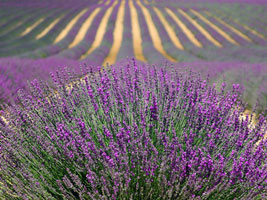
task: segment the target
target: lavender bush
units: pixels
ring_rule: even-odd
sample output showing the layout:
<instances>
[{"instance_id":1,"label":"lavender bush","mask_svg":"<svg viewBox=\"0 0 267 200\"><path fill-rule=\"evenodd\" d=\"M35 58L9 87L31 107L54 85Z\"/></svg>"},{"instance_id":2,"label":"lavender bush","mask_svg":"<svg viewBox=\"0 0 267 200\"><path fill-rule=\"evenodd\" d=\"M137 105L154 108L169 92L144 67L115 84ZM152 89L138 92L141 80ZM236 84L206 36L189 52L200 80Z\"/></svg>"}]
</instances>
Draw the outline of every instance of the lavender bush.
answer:
<instances>
[{"instance_id":1,"label":"lavender bush","mask_svg":"<svg viewBox=\"0 0 267 200\"><path fill-rule=\"evenodd\" d=\"M1 119L0 134L1 138L0 149L0 194L2 198L13 199L265 199L267 190L267 174L266 149L267 139L262 139L267 126L265 118L260 115L256 127L251 127L248 115L243 121L239 118L244 109L240 100L239 86L234 84L232 90L226 91L223 83L220 91L208 85L208 81L202 80L198 74L191 72L180 73L170 68L147 66L142 67L134 62L106 69L99 70L97 74L90 72L90 69L84 68L84 78L80 80L73 79L74 74L68 72L51 74L57 91L58 95L47 95L52 91L45 83L36 81L31 82L31 93L19 92L22 107L16 106L9 107L3 115L7 123ZM72 89L67 89L65 84L66 80L73 81Z\"/></svg>"}]
</instances>

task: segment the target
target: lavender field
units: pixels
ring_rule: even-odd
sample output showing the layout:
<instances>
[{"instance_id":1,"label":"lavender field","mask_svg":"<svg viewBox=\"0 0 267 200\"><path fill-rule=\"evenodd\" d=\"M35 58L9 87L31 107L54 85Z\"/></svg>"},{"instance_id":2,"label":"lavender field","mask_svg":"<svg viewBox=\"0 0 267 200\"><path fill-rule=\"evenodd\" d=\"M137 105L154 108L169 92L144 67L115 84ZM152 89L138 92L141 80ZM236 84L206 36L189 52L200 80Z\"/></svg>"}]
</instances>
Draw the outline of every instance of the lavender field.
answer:
<instances>
[{"instance_id":1,"label":"lavender field","mask_svg":"<svg viewBox=\"0 0 267 200\"><path fill-rule=\"evenodd\" d=\"M261 1L256 1L238 4L238 1L226 1L222 7L219 1L186 1L139 1L96 1L72 3L53 3L27 0L22 2L13 0L14 1L1 1L0 36L0 78L1 85L0 102L13 102L19 88L26 89L27 81L36 78L49 79L49 72L69 65L76 68L84 64L96 66L106 66L106 63L113 64L121 60L134 57L141 62L152 64L162 64L168 61L180 67L181 63L194 63L185 66L194 70L212 74L212 83L223 79L231 85L234 81L246 86L245 97L250 109L257 101L261 112L267 104L266 90L266 40L265 3ZM232 68L239 74L250 70L249 75L241 76L223 76L223 74L232 74ZM27 71L26 75L20 72ZM194 64L200 62L199 66Z\"/></svg>"},{"instance_id":2,"label":"lavender field","mask_svg":"<svg viewBox=\"0 0 267 200\"><path fill-rule=\"evenodd\" d=\"M175 199L260 199L267 198L267 57L267 2L262 0L62 0L0 0L0 199ZM243 113L255 113L252 121L252 116Z\"/></svg>"}]
</instances>

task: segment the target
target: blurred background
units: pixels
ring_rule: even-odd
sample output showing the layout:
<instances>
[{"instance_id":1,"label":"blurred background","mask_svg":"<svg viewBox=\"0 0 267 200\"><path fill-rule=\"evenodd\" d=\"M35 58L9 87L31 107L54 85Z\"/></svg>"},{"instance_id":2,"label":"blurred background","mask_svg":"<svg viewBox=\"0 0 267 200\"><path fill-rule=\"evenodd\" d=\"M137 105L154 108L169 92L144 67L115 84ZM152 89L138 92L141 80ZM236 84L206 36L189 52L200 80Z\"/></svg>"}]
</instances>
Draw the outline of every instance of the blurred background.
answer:
<instances>
[{"instance_id":1,"label":"blurred background","mask_svg":"<svg viewBox=\"0 0 267 200\"><path fill-rule=\"evenodd\" d=\"M191 69L198 72L205 78L209 75L210 84L216 83L219 89L221 83L226 82L229 90L233 83L239 83L243 92L243 99L249 110L257 104L257 112L263 112L267 107L267 0L146 0L78 0L74 1L68 0L0 0L0 107L5 103L9 104L17 102L17 91L22 88L28 90L27 82L36 79L50 81L50 72L54 72L68 66L80 74L80 65L92 66L95 71L98 66L121 65L134 56L142 64L154 64L161 66L168 62L168 66L182 70Z\"/></svg>"}]
</instances>

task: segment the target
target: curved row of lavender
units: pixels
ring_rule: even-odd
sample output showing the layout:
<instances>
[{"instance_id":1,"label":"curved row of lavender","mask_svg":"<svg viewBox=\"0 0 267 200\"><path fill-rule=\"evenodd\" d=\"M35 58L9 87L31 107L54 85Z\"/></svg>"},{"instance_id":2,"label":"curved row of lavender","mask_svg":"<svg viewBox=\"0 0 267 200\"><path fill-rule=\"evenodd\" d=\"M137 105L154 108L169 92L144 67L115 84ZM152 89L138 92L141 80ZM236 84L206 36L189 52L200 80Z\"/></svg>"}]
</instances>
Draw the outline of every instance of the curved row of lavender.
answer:
<instances>
[{"instance_id":1,"label":"curved row of lavender","mask_svg":"<svg viewBox=\"0 0 267 200\"><path fill-rule=\"evenodd\" d=\"M178 0L180 1L172 0L164 0L166 1L159 0L150 1L152 5L161 6L172 6L176 7L177 6L182 7L184 6L190 8L197 9L201 9L199 8L205 9L209 8L211 12L215 10L213 9L219 10L226 16L239 21L258 31L263 33L266 38L266 12L267 4L266 0Z\"/></svg>"},{"instance_id":2,"label":"curved row of lavender","mask_svg":"<svg viewBox=\"0 0 267 200\"><path fill-rule=\"evenodd\" d=\"M193 45L185 34L180 29L178 26L174 26L176 34L181 41L185 48L185 51L181 51L175 47L170 40L159 20L149 5L147 5L156 24L162 40L164 48L168 53L182 62L189 61L205 60L220 61L231 61L236 59L249 62L264 62L266 59L266 51L264 45L267 41L254 36L256 39L255 44L251 45L244 42L244 46L236 47L228 42L219 34L214 30L198 19L198 22L219 41L223 44L224 48L218 48L206 40L201 33L194 28L185 18L177 13L177 14L195 34L206 48L199 48ZM51 44L53 40L59 32L73 15L73 10L66 15L51 31L54 34L48 34L44 39L31 41L32 38L44 27L43 23L39 25L34 32L25 38L16 39L11 41L14 45L2 46L0 53L3 56L18 54L18 56L24 58L59 57L77 59L89 48L92 43L96 32L95 32L102 16L102 11L96 18L84 41L75 47L70 49L66 49L68 45L74 38L82 24L86 18L98 4L93 4L88 12L84 16L80 18L66 38L57 44ZM142 45L145 55L150 63L154 63L164 59L162 55L153 48L144 18L139 6L135 4L142 29L143 42ZM95 65L101 63L106 56L112 42L112 28L114 28L111 21L109 28L110 28L106 33L102 45L85 60L86 61L94 62ZM132 50L132 45L130 46L131 50L126 50L125 45L119 50L122 55L129 51L130 55ZM171 18L162 10L162 12L171 24L175 24ZM115 9L111 17L116 18ZM130 28L128 23L125 27L125 31ZM195 17L193 13L187 12L191 17ZM124 38L123 42L130 44L129 41ZM235 35L236 39L241 41L243 40ZM182 10L188 11L187 7ZM234 34L229 29L228 32ZM31 42L24 43L24 41L29 41ZM17 45L20 40L21 44ZM170 8L174 12L174 8ZM251 34L246 33L251 37ZM121 59L119 54L118 58ZM106 8L102 10L104 12ZM102 4L103 7L104 0Z\"/></svg>"},{"instance_id":3,"label":"curved row of lavender","mask_svg":"<svg viewBox=\"0 0 267 200\"><path fill-rule=\"evenodd\" d=\"M14 39L15 37L11 40L7 40L5 45L0 43L1 50L0 48L0 54L5 57L10 56L14 56L18 54L22 54L26 54L26 57L30 58L35 57L41 58L43 57L47 57L53 54L56 54L68 46L69 42L73 40L79 29L81 25L81 22L76 24L67 36L66 38L65 38L57 44L52 45L53 42L63 28L68 24L71 19L85 7L85 3L80 3L75 4L70 8L64 10L65 15L63 17L55 27L51 30L49 35L46 36L40 40L36 40L35 38L46 26L42 23L38 26L35 29L25 36ZM52 14L58 17L62 15L62 10L60 14L58 8L56 9L50 9L53 11ZM37 21L38 18L33 19L33 21ZM7 48L3 48L4 45ZM23 24L22 28L25 26ZM50 15L51 18L51 13Z\"/></svg>"},{"instance_id":4,"label":"curved row of lavender","mask_svg":"<svg viewBox=\"0 0 267 200\"><path fill-rule=\"evenodd\" d=\"M97 75L88 68L83 68L85 78L81 81L76 82L71 90L66 90L65 83L75 75L69 72L51 74L59 96L46 96L52 90L45 84L36 80L31 82L31 93L19 92L20 100L23 107L15 106L9 107L7 113L2 113L9 124L0 119L0 179L3 198L12 199L120 199L259 199L266 199L267 187L267 139L262 138L267 129L266 118L259 116L259 122L254 129L250 127L248 117L244 120L239 120L240 115L244 110L240 97L240 89L238 85L233 85L230 91L225 90L225 84L221 84L221 90L217 91L198 75L190 71L181 73L168 66L164 68L138 64L134 60L122 65L98 71Z\"/></svg>"},{"instance_id":5,"label":"curved row of lavender","mask_svg":"<svg viewBox=\"0 0 267 200\"><path fill-rule=\"evenodd\" d=\"M250 62L262 62L266 60L265 56L266 52L264 46L266 40L253 36L256 42L252 44L245 41L242 38L232 31L220 24L218 25L243 45L238 47L230 43L217 32L202 21L197 18L198 23L206 29L217 40L222 43L224 48L218 48L206 40L206 39L190 22L178 13L176 13L179 18L189 27L204 45L204 49L196 47L180 29L162 8L162 13L166 18L170 20L170 24L174 24L176 34L185 48L185 51L177 50L171 42L162 25L151 9L150 11L155 21L165 49L169 54L173 54L180 61L190 61L199 59L206 60L212 60L229 61L237 59ZM44 28L45 21L42 23L33 31L25 37L11 40L5 41L6 38L13 38L17 35L14 33L22 31L21 27L5 34L4 37L0 37L3 40L0 45L0 51L1 57L6 56L11 56L16 55L20 57L35 58L50 57L48 56L71 58L67 56L70 56L75 59L90 47L91 41L95 35L95 31L92 27L88 32L91 38L88 41L88 37L73 49L67 49L68 45L74 38L82 24L95 7L100 6L101 5L94 2L90 2L91 8L84 16L80 18L66 38L57 44L52 44L56 36L64 26L73 16L73 8L78 6L80 10L86 2L79 2L71 7L72 6L64 6L64 11L66 11L66 15L51 31L46 37L40 40L35 40L34 36ZM138 16L141 20L140 24L142 25L143 48L148 50L150 55L150 50L155 52L156 51L153 46L147 47L151 42L149 35L146 31L147 27L139 7L135 2L135 6L138 11ZM180 8L187 12L187 14L193 18L197 17L187 9L192 7L191 5L181 4ZM203 3L193 7L202 12L204 6L208 7L208 5ZM93 23L95 27L100 22L99 18L102 12ZM219 10L223 11L229 8L229 5L225 4ZM176 8L178 4L175 6L170 5L169 7L172 11L177 12ZM100 53L100 57L104 56L108 50L105 49L105 51ZM104 38L105 39L110 40L108 32ZM53 9L58 8L58 4L52 5ZM212 18L208 18L217 25L217 22ZM154 58L156 56L146 55L151 62L150 56ZM158 53L157 57L162 59L162 55ZM247 33L242 31L251 38L251 33ZM264 35L264 29L258 31ZM142 1L147 8L151 7L149 4L147 5ZM248 58L245 54L248 53L252 55ZM36 19L34 15L29 21ZM125 27L132 28L127 23ZM41 3L38 7L46 5ZM115 10L114 10L112 15L116 15ZM162 7L160 3L156 7ZM102 1L102 6L106 2ZM54 13L53 15L57 16L58 14ZM114 27L110 21L111 27ZM209 11L213 11L212 7ZM13 5L11 2L9 6ZM238 26L236 23L234 27ZM107 31L112 31L111 29Z\"/></svg>"}]
</instances>

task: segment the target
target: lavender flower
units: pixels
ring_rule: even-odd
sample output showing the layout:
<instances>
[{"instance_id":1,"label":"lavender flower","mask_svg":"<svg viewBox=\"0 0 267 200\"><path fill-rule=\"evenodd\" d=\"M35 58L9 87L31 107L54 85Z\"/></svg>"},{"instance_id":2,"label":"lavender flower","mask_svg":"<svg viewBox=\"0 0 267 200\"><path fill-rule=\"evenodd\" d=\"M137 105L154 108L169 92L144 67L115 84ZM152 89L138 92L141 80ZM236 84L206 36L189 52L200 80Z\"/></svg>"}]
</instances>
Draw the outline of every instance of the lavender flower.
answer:
<instances>
[{"instance_id":1,"label":"lavender flower","mask_svg":"<svg viewBox=\"0 0 267 200\"><path fill-rule=\"evenodd\" d=\"M266 150L267 139L263 137L267 129L266 117L260 115L254 128L248 119L239 119L244 109L240 96L241 87L235 83L229 91L224 83L221 91L209 85L209 81L201 79L200 75L192 71L179 72L175 69L140 65L134 60L130 63L101 70L91 74L90 69L84 68L85 77L78 81L63 71L54 75L54 84L58 94L47 96L43 92L47 90L46 85L33 81L31 94L21 91L19 96L21 105L11 106L2 114L6 121L0 120L0 179L2 192L0 197L12 199L14 193L21 199L211 199L263 199L266 192L267 167ZM71 81L73 82L71 91L64 86Z\"/></svg>"}]
</instances>

